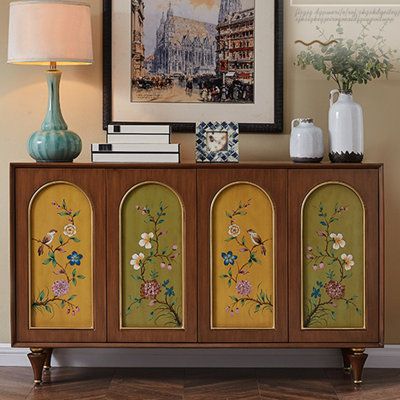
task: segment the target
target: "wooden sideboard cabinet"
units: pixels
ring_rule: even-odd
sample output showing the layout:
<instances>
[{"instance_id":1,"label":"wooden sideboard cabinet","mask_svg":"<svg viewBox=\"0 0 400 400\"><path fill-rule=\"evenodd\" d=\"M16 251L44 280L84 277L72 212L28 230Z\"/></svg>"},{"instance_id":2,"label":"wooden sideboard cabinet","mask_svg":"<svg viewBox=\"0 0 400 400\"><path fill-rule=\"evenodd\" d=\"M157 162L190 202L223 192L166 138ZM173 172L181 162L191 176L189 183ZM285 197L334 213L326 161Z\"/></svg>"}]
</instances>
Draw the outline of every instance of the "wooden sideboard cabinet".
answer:
<instances>
[{"instance_id":1,"label":"wooden sideboard cabinet","mask_svg":"<svg viewBox=\"0 0 400 400\"><path fill-rule=\"evenodd\" d=\"M50 368L52 348L90 347L259 348L337 348L342 350L345 371L352 371L354 383L360 383L366 356L365 348L383 346L384 306L383 167L379 164L332 165L299 165L283 163L211 165L11 164L11 306L12 346L31 348L30 358L36 384L41 382L43 369Z\"/></svg>"}]
</instances>

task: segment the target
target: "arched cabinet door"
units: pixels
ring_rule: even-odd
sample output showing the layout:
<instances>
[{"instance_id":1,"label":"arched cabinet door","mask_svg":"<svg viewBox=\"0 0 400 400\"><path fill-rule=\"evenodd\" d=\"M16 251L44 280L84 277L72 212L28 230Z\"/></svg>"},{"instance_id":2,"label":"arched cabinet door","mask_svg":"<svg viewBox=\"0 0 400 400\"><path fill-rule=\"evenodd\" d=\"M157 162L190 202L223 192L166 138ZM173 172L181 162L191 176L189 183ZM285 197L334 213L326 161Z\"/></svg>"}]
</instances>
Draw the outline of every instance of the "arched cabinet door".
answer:
<instances>
[{"instance_id":1,"label":"arched cabinet door","mask_svg":"<svg viewBox=\"0 0 400 400\"><path fill-rule=\"evenodd\" d=\"M13 339L17 342L53 343L78 342L101 342L106 340L105 320L105 233L103 229L105 222L105 193L103 187L104 175L102 171L93 171L74 169L65 174L60 171L36 168L23 168L16 171L14 188L18 201L16 208L14 228L16 232L15 251L16 270L15 293L16 324Z\"/></svg>"},{"instance_id":2,"label":"arched cabinet door","mask_svg":"<svg viewBox=\"0 0 400 400\"><path fill-rule=\"evenodd\" d=\"M199 327L200 341L205 342L281 342L287 340L286 267L286 172L281 170L219 170L217 175L213 170L204 169L198 172L199 234Z\"/></svg>"},{"instance_id":3,"label":"arched cabinet door","mask_svg":"<svg viewBox=\"0 0 400 400\"><path fill-rule=\"evenodd\" d=\"M196 309L196 208L196 172L191 170L178 170L173 171L152 169L147 171L137 170L118 172L109 171L109 180L114 183L108 194L108 211L109 233L114 239L110 241L108 269L109 283L108 290L109 340L116 342L191 342L196 341L197 314Z\"/></svg>"},{"instance_id":4,"label":"arched cabinet door","mask_svg":"<svg viewBox=\"0 0 400 400\"><path fill-rule=\"evenodd\" d=\"M294 228L289 231L290 253L290 272L289 287L291 312L290 327L290 340L296 342L351 342L360 343L377 342L379 338L380 279L379 274L379 172L374 170L366 171L321 171L309 171L306 176L300 171L291 171L289 177L289 205L290 215L289 224Z\"/></svg>"}]
</instances>

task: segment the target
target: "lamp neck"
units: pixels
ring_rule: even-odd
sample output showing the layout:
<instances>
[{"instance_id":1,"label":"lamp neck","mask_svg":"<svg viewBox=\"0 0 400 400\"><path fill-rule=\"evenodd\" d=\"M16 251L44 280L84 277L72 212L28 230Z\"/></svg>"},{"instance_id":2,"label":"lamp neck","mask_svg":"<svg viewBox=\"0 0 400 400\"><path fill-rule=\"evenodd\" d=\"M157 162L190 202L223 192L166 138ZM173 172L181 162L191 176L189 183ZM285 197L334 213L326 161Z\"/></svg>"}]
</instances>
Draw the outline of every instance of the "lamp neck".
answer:
<instances>
[{"instance_id":1,"label":"lamp neck","mask_svg":"<svg viewBox=\"0 0 400 400\"><path fill-rule=\"evenodd\" d=\"M59 90L60 82L62 74L59 70L52 68L56 68L56 63L51 63L50 68L47 72L48 94L48 110L45 118L42 124L41 129L45 131L58 130L67 130L68 127L62 115L60 105Z\"/></svg>"}]
</instances>

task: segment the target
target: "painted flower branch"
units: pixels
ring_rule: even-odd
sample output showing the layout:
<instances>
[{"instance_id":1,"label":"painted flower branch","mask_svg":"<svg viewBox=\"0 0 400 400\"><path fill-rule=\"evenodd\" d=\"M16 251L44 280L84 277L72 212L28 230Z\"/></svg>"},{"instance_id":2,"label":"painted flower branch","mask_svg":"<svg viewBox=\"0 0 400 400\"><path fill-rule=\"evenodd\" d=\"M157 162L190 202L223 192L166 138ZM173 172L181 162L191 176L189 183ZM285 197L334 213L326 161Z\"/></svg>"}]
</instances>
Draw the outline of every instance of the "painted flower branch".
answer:
<instances>
[{"instance_id":1,"label":"painted flower branch","mask_svg":"<svg viewBox=\"0 0 400 400\"><path fill-rule=\"evenodd\" d=\"M68 255L66 249L71 244L80 242L79 238L76 236L77 228L75 220L79 215L81 211L74 211L68 208L66 200L62 200L61 205L53 200L52 205L56 207L58 216L66 219L66 225L64 226L63 233L57 236L57 230L52 229L41 239L33 238L31 239L39 245L37 252L39 257L44 257L42 265L53 267L53 274L62 276L62 279L56 280L52 284L50 293L49 288L44 288L37 296L32 304L34 310L44 311L53 314L55 306L66 310L67 314L74 316L80 311L80 307L73 302L78 295L70 293L71 286L76 286L79 280L85 279L85 276L79 272L77 267L81 266L81 262L83 255L74 250ZM44 254L47 250L47 255Z\"/></svg>"},{"instance_id":2,"label":"painted flower branch","mask_svg":"<svg viewBox=\"0 0 400 400\"><path fill-rule=\"evenodd\" d=\"M182 326L181 307L177 304L175 291L170 279L164 279L160 284L160 273L155 268L159 267L163 271L172 271L177 258L179 254L177 245L168 245L162 246L161 239L167 237L167 232L162 230L162 226L165 222L168 207L161 202L158 211L154 215L149 207L137 206L136 209L141 215L145 217L144 221L151 226L151 232L147 233L142 233L138 245L143 248L143 252L133 254L130 263L135 273L132 276L133 279L140 282L140 292L138 296L129 296L131 302L127 308L126 314L132 313L134 307L138 308L147 301L149 306L154 308L150 313L150 318L157 324L162 324L165 326ZM152 265L153 269L149 270Z\"/></svg>"},{"instance_id":3,"label":"painted flower branch","mask_svg":"<svg viewBox=\"0 0 400 400\"><path fill-rule=\"evenodd\" d=\"M308 246L306 256L307 265L315 271L322 270L327 267L331 267L326 274L326 281L317 280L312 289L305 313L304 323L304 327L309 327L315 325L327 325L327 318L336 319L336 313L335 309L339 301L343 302L348 306L353 306L358 313L362 313L356 303L357 297L354 295L348 299L345 295L346 287L344 281L351 278L351 270L355 264L353 260L353 255L345 253L346 242L342 233L333 233L332 226L337 222L344 212L348 211L348 207L336 204L333 211L330 215L326 212L323 204L321 203L318 209L318 215L320 218L320 225L324 228L315 233L323 245L315 248Z\"/></svg>"},{"instance_id":4,"label":"painted flower branch","mask_svg":"<svg viewBox=\"0 0 400 400\"><path fill-rule=\"evenodd\" d=\"M248 280L244 279L244 276L249 274L254 264L261 264L260 256L267 256L266 244L270 239L263 240L253 229L246 230L251 240L247 241L244 235L240 238L241 233L241 229L237 221L239 217L247 215L247 210L251 205L251 199L244 203L240 202L237 208L230 212L226 211L226 216L229 221L227 243L232 242L242 255L240 258L231 251L222 252L221 256L224 262L224 266L228 268L227 272L221 275L220 278L227 280L228 288L235 284L236 294L230 296L231 302L226 308L226 311L232 315L239 312L239 307L249 306L249 312L253 311L255 313L261 311L268 310L272 311L273 307L272 298L258 285L256 293L252 295L253 289L252 283Z\"/></svg>"}]
</instances>

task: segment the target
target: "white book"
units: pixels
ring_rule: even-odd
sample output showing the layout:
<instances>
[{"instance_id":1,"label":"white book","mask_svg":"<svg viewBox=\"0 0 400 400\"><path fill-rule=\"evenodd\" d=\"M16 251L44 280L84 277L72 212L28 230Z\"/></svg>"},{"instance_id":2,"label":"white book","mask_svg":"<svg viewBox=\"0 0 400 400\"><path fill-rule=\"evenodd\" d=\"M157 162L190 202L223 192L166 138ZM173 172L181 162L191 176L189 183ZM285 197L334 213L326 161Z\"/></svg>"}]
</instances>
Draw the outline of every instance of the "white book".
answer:
<instances>
[{"instance_id":1,"label":"white book","mask_svg":"<svg viewBox=\"0 0 400 400\"><path fill-rule=\"evenodd\" d=\"M125 134L107 134L107 142L111 144L153 144L157 143L162 144L170 144L170 135L147 135Z\"/></svg>"},{"instance_id":2,"label":"white book","mask_svg":"<svg viewBox=\"0 0 400 400\"><path fill-rule=\"evenodd\" d=\"M165 134L170 135L171 131L170 125L120 125L117 124L113 125L108 125L108 133L111 134Z\"/></svg>"},{"instance_id":3,"label":"white book","mask_svg":"<svg viewBox=\"0 0 400 400\"><path fill-rule=\"evenodd\" d=\"M120 153L128 152L141 153L178 153L180 149L180 144L161 144L157 143L153 144L147 144L141 143L137 144L129 143L119 143L113 144L107 143L109 144L92 144L92 152L99 153L111 153L115 152Z\"/></svg>"},{"instance_id":4,"label":"white book","mask_svg":"<svg viewBox=\"0 0 400 400\"><path fill-rule=\"evenodd\" d=\"M179 153L139 153L92 153L92 162L107 163L180 163L180 158Z\"/></svg>"}]
</instances>

